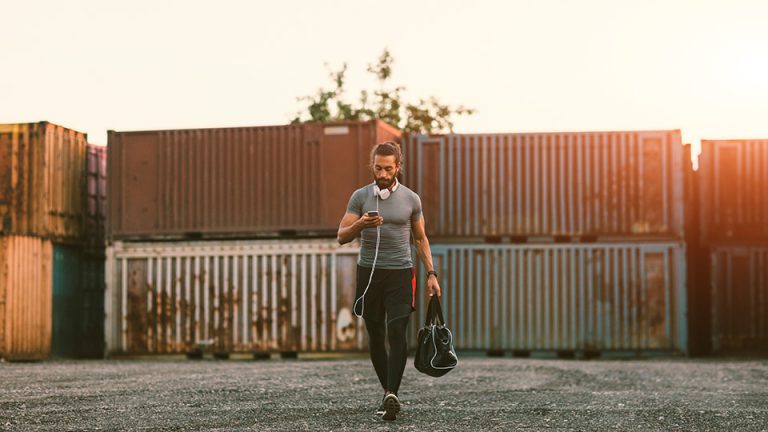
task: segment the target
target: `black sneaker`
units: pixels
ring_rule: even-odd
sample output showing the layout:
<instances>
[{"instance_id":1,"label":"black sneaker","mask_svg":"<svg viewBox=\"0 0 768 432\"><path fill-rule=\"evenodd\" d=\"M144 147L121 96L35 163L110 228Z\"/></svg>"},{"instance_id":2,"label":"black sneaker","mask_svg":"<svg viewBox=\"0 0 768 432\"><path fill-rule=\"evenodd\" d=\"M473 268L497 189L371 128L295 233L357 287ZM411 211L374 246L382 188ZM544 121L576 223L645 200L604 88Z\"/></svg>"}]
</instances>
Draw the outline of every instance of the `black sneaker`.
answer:
<instances>
[{"instance_id":1,"label":"black sneaker","mask_svg":"<svg viewBox=\"0 0 768 432\"><path fill-rule=\"evenodd\" d=\"M383 420L391 421L396 419L397 414L400 412L401 404L399 400L395 394L391 393L386 395L383 401L384 409Z\"/></svg>"}]
</instances>

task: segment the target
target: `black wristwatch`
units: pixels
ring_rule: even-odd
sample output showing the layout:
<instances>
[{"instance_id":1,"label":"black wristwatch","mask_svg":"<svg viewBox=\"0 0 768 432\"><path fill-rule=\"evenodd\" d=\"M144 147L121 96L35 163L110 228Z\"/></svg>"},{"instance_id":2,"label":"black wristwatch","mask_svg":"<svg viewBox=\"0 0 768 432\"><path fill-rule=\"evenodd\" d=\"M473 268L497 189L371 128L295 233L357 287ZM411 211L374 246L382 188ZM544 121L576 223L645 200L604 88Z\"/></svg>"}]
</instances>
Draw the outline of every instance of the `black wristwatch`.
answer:
<instances>
[{"instance_id":1,"label":"black wristwatch","mask_svg":"<svg viewBox=\"0 0 768 432\"><path fill-rule=\"evenodd\" d=\"M430 275L434 275L437 279L438 275L438 273L436 271L432 270L431 270L427 272L427 278L428 280Z\"/></svg>"}]
</instances>

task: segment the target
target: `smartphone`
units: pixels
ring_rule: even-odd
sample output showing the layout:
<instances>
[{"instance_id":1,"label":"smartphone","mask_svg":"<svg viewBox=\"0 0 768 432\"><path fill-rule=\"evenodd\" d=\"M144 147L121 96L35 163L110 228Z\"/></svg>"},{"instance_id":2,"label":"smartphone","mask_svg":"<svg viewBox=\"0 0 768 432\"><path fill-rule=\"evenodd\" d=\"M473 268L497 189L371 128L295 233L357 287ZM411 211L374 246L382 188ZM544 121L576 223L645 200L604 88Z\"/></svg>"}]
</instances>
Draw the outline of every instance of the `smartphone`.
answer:
<instances>
[{"instance_id":1,"label":"smartphone","mask_svg":"<svg viewBox=\"0 0 768 432\"><path fill-rule=\"evenodd\" d=\"M378 217L379 215L378 211L368 211L367 214L370 217Z\"/></svg>"}]
</instances>

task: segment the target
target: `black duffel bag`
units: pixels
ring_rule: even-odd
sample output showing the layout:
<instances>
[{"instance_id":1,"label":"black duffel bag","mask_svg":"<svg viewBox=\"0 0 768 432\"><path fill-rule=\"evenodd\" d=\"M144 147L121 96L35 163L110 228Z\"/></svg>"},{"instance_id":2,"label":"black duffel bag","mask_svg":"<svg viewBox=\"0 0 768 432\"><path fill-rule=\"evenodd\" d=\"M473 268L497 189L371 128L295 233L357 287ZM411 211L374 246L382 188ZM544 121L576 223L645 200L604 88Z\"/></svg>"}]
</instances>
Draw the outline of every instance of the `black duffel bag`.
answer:
<instances>
[{"instance_id":1,"label":"black duffel bag","mask_svg":"<svg viewBox=\"0 0 768 432\"><path fill-rule=\"evenodd\" d=\"M452 332L446 327L439 300L436 296L432 296L428 305L424 327L419 329L417 338L418 342L414 362L416 369L423 373L435 377L444 376L458 365L458 359L455 352Z\"/></svg>"}]
</instances>

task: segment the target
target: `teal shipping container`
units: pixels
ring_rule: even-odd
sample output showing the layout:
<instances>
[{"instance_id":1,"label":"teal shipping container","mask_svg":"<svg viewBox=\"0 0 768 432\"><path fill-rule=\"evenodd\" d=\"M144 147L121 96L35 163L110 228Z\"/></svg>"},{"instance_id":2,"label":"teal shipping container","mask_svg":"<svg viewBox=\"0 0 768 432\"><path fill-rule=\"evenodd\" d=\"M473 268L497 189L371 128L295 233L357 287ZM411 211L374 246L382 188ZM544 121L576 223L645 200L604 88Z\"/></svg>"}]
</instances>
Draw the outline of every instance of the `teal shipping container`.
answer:
<instances>
[{"instance_id":1,"label":"teal shipping container","mask_svg":"<svg viewBox=\"0 0 768 432\"><path fill-rule=\"evenodd\" d=\"M78 293L80 289L81 259L79 251L74 248L58 245L54 245L53 284L52 355L56 357L76 357L78 338L77 334L78 306Z\"/></svg>"},{"instance_id":2,"label":"teal shipping container","mask_svg":"<svg viewBox=\"0 0 768 432\"><path fill-rule=\"evenodd\" d=\"M636 356L687 354L687 322L685 245L677 242L643 243L559 244L431 244L432 253L443 291L442 302L446 323L454 334L456 348L461 350L508 351L543 351L573 353L626 353ZM417 279L419 296L415 320L418 324L425 315L424 268L420 266ZM410 340L414 342L418 325L413 325Z\"/></svg>"},{"instance_id":3,"label":"teal shipping container","mask_svg":"<svg viewBox=\"0 0 768 432\"><path fill-rule=\"evenodd\" d=\"M74 358L87 357L101 357L103 353L104 258L99 255L85 254L78 248L54 245L53 262L52 353L54 357Z\"/></svg>"}]
</instances>

